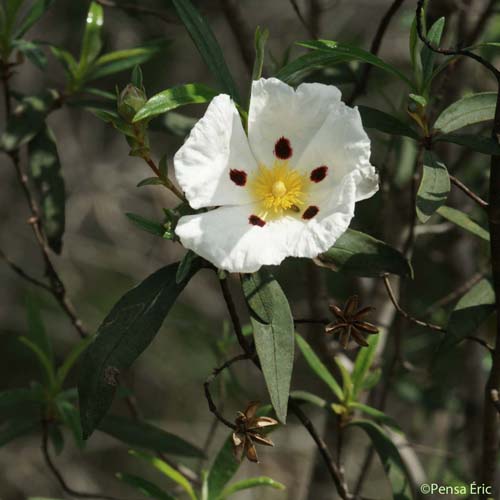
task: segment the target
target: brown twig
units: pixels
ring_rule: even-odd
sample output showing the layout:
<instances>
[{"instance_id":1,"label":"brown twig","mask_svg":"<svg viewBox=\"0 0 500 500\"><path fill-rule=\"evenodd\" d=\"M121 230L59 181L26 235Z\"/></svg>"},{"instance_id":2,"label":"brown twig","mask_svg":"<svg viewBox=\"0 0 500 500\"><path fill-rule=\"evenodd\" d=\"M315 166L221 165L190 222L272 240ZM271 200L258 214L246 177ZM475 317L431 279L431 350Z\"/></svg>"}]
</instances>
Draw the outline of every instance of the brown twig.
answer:
<instances>
[{"instance_id":1,"label":"brown twig","mask_svg":"<svg viewBox=\"0 0 500 500\"><path fill-rule=\"evenodd\" d=\"M315 442L339 494L343 500L349 500L353 497L349 493L345 480L342 473L338 468L324 441L315 428L312 423L292 398L289 398L288 404L290 409L301 422ZM237 339L247 359L252 359L255 365L261 370L259 361L256 359L253 347L249 345L243 334L239 317L231 294L227 284L227 279L220 280L222 291ZM229 423L231 428L232 423L225 421L226 425Z\"/></svg>"},{"instance_id":2,"label":"brown twig","mask_svg":"<svg viewBox=\"0 0 500 500\"><path fill-rule=\"evenodd\" d=\"M228 368L233 364L240 361L250 359L250 355L245 352L227 361L220 366L214 369L212 373L207 379L204 383L204 390L206 399L208 403L209 409L219 421L228 427L234 430L236 429L236 425L228 420L218 411L217 407L212 398L210 390L210 385L216 378L221 372Z\"/></svg>"},{"instance_id":3,"label":"brown twig","mask_svg":"<svg viewBox=\"0 0 500 500\"><path fill-rule=\"evenodd\" d=\"M449 175L450 180L452 184L453 184L457 187L470 198L482 208L487 210L489 204L471 190L457 178L453 175Z\"/></svg>"},{"instance_id":4,"label":"brown twig","mask_svg":"<svg viewBox=\"0 0 500 500\"><path fill-rule=\"evenodd\" d=\"M47 424L44 420L43 425L42 452L44 459L48 467L64 492L73 497L84 498L89 498L105 500L119 500L115 497L99 493L90 493L77 491L70 487L50 456L49 447L49 437Z\"/></svg>"},{"instance_id":5,"label":"brown twig","mask_svg":"<svg viewBox=\"0 0 500 500\"><path fill-rule=\"evenodd\" d=\"M294 324L317 324L326 325L330 323L331 322L329 319L325 318L316 319L312 318L294 318Z\"/></svg>"},{"instance_id":6,"label":"brown twig","mask_svg":"<svg viewBox=\"0 0 500 500\"><path fill-rule=\"evenodd\" d=\"M390 281L388 275L384 275L383 278L384 284L388 295L396 310L405 318L409 321L417 325L431 329L435 331L445 333L446 331L443 327L427 322L417 319L412 316L401 307L397 299L391 286Z\"/></svg>"},{"instance_id":7,"label":"brown twig","mask_svg":"<svg viewBox=\"0 0 500 500\"><path fill-rule=\"evenodd\" d=\"M124 3L116 2L112 0L96 0L97 3L104 7L117 8L133 14L145 15L152 16L163 21L163 22L171 24L178 24L179 22L176 18L170 17L162 11L140 6L133 4Z\"/></svg>"},{"instance_id":8,"label":"brown twig","mask_svg":"<svg viewBox=\"0 0 500 500\"><path fill-rule=\"evenodd\" d=\"M381 20L374 37L370 48L370 52L375 55L377 55L380 49L386 31L392 19L405 0L394 0L382 19ZM372 70L372 65L368 64L365 64L354 89L350 97L347 101L348 104L352 104L359 96L365 93L370 75Z\"/></svg>"}]
</instances>

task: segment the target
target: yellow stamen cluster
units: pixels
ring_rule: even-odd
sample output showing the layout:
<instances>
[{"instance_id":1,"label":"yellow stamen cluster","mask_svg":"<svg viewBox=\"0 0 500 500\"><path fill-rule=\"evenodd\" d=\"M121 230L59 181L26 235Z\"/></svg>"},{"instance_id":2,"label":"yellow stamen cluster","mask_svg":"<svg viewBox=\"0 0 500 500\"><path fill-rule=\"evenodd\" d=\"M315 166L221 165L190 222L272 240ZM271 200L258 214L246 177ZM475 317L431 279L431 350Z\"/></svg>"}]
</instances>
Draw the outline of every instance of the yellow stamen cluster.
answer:
<instances>
[{"instance_id":1,"label":"yellow stamen cluster","mask_svg":"<svg viewBox=\"0 0 500 500\"><path fill-rule=\"evenodd\" d=\"M276 161L272 168L261 165L250 183L250 188L254 197L260 204L262 208L262 212L261 216L265 218L271 216L277 217L282 216L285 211L290 210L298 211L305 202L305 194L307 183L307 178L296 170L290 168L287 161Z\"/></svg>"}]
</instances>

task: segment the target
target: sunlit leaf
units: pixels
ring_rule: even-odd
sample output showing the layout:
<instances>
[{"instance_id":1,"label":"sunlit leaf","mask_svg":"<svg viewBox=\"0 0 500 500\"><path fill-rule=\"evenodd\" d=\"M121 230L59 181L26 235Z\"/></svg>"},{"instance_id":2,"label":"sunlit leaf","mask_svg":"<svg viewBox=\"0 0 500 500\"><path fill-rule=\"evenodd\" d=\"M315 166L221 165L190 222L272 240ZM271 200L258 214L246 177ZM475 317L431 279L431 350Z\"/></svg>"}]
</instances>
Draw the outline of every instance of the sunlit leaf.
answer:
<instances>
[{"instance_id":1,"label":"sunlit leaf","mask_svg":"<svg viewBox=\"0 0 500 500\"><path fill-rule=\"evenodd\" d=\"M413 272L409 263L400 252L389 245L367 234L354 230L348 229L344 234L340 236L333 247L318 257L320 264L335 271L344 272L360 276L374 277L389 273L404 276L412 276Z\"/></svg>"},{"instance_id":2,"label":"sunlit leaf","mask_svg":"<svg viewBox=\"0 0 500 500\"><path fill-rule=\"evenodd\" d=\"M366 340L369 344L367 348L359 350L355 360L353 370L351 375L353 386L353 397L356 399L361 390L363 390L363 384L368 374L374 360L380 335L369 335Z\"/></svg>"},{"instance_id":3,"label":"sunlit leaf","mask_svg":"<svg viewBox=\"0 0 500 500\"><path fill-rule=\"evenodd\" d=\"M218 81L222 89L232 97L235 102L239 102L239 97L237 88L226 64L223 53L210 27L205 19L192 4L190 0L171 0L172 3L180 19L186 28L202 57L212 73Z\"/></svg>"},{"instance_id":4,"label":"sunlit leaf","mask_svg":"<svg viewBox=\"0 0 500 500\"><path fill-rule=\"evenodd\" d=\"M296 341L298 346L309 366L320 379L327 384L339 401L344 400L344 392L338 383L328 369L314 352L311 347L304 338L297 334L296 335Z\"/></svg>"},{"instance_id":5,"label":"sunlit leaf","mask_svg":"<svg viewBox=\"0 0 500 500\"><path fill-rule=\"evenodd\" d=\"M425 223L446 201L451 187L448 172L446 167L435 155L432 151L425 150L423 160L423 172L416 198L416 212L420 222Z\"/></svg>"},{"instance_id":6,"label":"sunlit leaf","mask_svg":"<svg viewBox=\"0 0 500 500\"><path fill-rule=\"evenodd\" d=\"M262 476L247 479L239 481L231 485L224 489L219 498L222 500L239 491L265 486L267 487L271 487L278 490L282 490L286 489L285 485L268 477Z\"/></svg>"},{"instance_id":7,"label":"sunlit leaf","mask_svg":"<svg viewBox=\"0 0 500 500\"><path fill-rule=\"evenodd\" d=\"M426 87L432 80L435 59L437 54L436 52L430 49L425 44L421 51L421 55L423 75L423 83ZM433 47L439 47L440 45L445 23L445 17L440 17L429 30L427 34L427 40L431 43Z\"/></svg>"},{"instance_id":8,"label":"sunlit leaf","mask_svg":"<svg viewBox=\"0 0 500 500\"><path fill-rule=\"evenodd\" d=\"M85 28L81 48L79 66L79 70L81 74L85 73L90 64L98 57L102 47L102 41L101 32L104 20L104 15L102 6L95 2L91 2L87 15Z\"/></svg>"},{"instance_id":9,"label":"sunlit leaf","mask_svg":"<svg viewBox=\"0 0 500 500\"><path fill-rule=\"evenodd\" d=\"M437 211L440 215L454 224L464 229L486 241L490 241L490 236L488 230L479 225L478 223L471 219L469 215L461 211L451 207L443 205Z\"/></svg>"},{"instance_id":10,"label":"sunlit leaf","mask_svg":"<svg viewBox=\"0 0 500 500\"><path fill-rule=\"evenodd\" d=\"M294 341L294 328L293 319L287 299L279 284L269 272L262 270L256 273L243 275L242 279L244 294L251 313L250 316L256 348L270 397L278 418L281 422L286 423L288 401L293 365Z\"/></svg>"},{"instance_id":11,"label":"sunlit leaf","mask_svg":"<svg viewBox=\"0 0 500 500\"><path fill-rule=\"evenodd\" d=\"M483 122L493 120L496 106L497 96L497 92L486 92L468 95L453 103L440 113L434 124L434 128L444 134L448 134L466 126Z\"/></svg>"}]
</instances>

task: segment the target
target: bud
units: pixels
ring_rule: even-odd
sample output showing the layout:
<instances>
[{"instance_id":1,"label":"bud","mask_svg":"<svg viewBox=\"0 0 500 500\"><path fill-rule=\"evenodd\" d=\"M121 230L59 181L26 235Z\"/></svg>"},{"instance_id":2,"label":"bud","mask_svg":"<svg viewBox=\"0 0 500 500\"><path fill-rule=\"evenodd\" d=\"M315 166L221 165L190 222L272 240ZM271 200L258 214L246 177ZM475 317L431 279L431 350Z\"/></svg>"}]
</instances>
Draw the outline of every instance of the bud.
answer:
<instances>
[{"instance_id":1,"label":"bud","mask_svg":"<svg viewBox=\"0 0 500 500\"><path fill-rule=\"evenodd\" d=\"M136 113L143 107L147 100L145 92L131 84L128 84L119 95L117 103L118 114L127 122L131 123Z\"/></svg>"}]
</instances>

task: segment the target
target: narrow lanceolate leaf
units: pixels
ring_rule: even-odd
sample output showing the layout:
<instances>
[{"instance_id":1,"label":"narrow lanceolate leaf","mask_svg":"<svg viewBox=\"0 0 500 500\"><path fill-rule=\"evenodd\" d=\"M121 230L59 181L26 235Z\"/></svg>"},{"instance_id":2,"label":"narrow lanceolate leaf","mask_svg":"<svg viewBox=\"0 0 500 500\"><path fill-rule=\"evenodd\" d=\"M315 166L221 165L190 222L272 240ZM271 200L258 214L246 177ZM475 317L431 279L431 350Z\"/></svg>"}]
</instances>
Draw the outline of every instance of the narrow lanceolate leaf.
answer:
<instances>
[{"instance_id":1,"label":"narrow lanceolate leaf","mask_svg":"<svg viewBox=\"0 0 500 500\"><path fill-rule=\"evenodd\" d=\"M82 42L79 65L79 69L83 73L98 56L102 47L101 31L104 20L103 7L97 3L92 1L86 19L86 23Z\"/></svg>"},{"instance_id":2,"label":"narrow lanceolate leaf","mask_svg":"<svg viewBox=\"0 0 500 500\"><path fill-rule=\"evenodd\" d=\"M30 8L28 12L19 25L15 33L14 38L18 39L22 37L44 14L51 6L54 2L54 0L36 0Z\"/></svg>"},{"instance_id":3,"label":"narrow lanceolate leaf","mask_svg":"<svg viewBox=\"0 0 500 500\"><path fill-rule=\"evenodd\" d=\"M469 125L480 123L486 121L493 120L496 106L497 96L497 92L486 92L484 93L479 93L466 96L455 102L445 109L439 116L434 124L434 129L439 130L442 134L447 134L454 131Z\"/></svg>"},{"instance_id":4,"label":"narrow lanceolate leaf","mask_svg":"<svg viewBox=\"0 0 500 500\"><path fill-rule=\"evenodd\" d=\"M168 464L162 460L153 456L134 450L131 454L144 460L180 486L187 493L191 500L197 500L193 489L191 485L187 479L180 473Z\"/></svg>"},{"instance_id":5,"label":"narrow lanceolate leaf","mask_svg":"<svg viewBox=\"0 0 500 500\"><path fill-rule=\"evenodd\" d=\"M381 427L371 421L365 420L355 420L348 424L349 427L356 427L360 428L367 433L378 456L381 462L391 486L393 500L413 500L412 489L408 472L397 448L390 438Z\"/></svg>"},{"instance_id":6,"label":"narrow lanceolate leaf","mask_svg":"<svg viewBox=\"0 0 500 500\"><path fill-rule=\"evenodd\" d=\"M461 211L448 206L441 206L437 211L440 215L454 224L464 229L486 241L490 241L490 236L488 230L484 228L476 222L470 218L470 216L465 213Z\"/></svg>"},{"instance_id":7,"label":"narrow lanceolate leaf","mask_svg":"<svg viewBox=\"0 0 500 500\"><path fill-rule=\"evenodd\" d=\"M55 138L51 130L46 126L28 143L29 171L38 195L42 216L42 225L50 247L55 253L60 253L62 249L62 240L65 228L65 184L62 175L60 162Z\"/></svg>"},{"instance_id":8,"label":"narrow lanceolate leaf","mask_svg":"<svg viewBox=\"0 0 500 500\"><path fill-rule=\"evenodd\" d=\"M222 493L220 497L221 500L225 499L236 492L248 489L265 486L267 487L271 487L278 490L284 490L286 489L285 485L270 478L265 476L261 476L247 479L239 481L227 487Z\"/></svg>"},{"instance_id":9,"label":"narrow lanceolate leaf","mask_svg":"<svg viewBox=\"0 0 500 500\"><path fill-rule=\"evenodd\" d=\"M98 430L110 435L131 446L143 448L158 452L187 457L203 458L204 454L203 451L183 439L160 428L140 420L117 416L107 415L98 426Z\"/></svg>"},{"instance_id":10,"label":"narrow lanceolate leaf","mask_svg":"<svg viewBox=\"0 0 500 500\"><path fill-rule=\"evenodd\" d=\"M21 102L10 119L4 132L0 139L0 148L10 152L18 148L32 139L45 125L45 118L48 113L58 105L59 94L54 90L46 90L39 94L23 98Z\"/></svg>"},{"instance_id":11,"label":"narrow lanceolate leaf","mask_svg":"<svg viewBox=\"0 0 500 500\"><path fill-rule=\"evenodd\" d=\"M76 444L79 449L84 449L84 444L81 426L79 413L77 408L71 403L67 401L58 401L57 406L64 424L69 428L72 434Z\"/></svg>"},{"instance_id":12,"label":"narrow lanceolate leaf","mask_svg":"<svg viewBox=\"0 0 500 500\"><path fill-rule=\"evenodd\" d=\"M170 309L189 280L199 270L195 265L191 269L191 274L181 283L176 283L175 278L179 264L172 264L157 271L123 296L116 304L100 326L94 341L84 354L80 371L79 391L82 426L84 437L88 438L107 412L114 397L122 371L128 368L148 346L156 335Z\"/></svg>"},{"instance_id":13,"label":"narrow lanceolate leaf","mask_svg":"<svg viewBox=\"0 0 500 500\"><path fill-rule=\"evenodd\" d=\"M446 202L450 189L450 181L447 169L445 165L437 159L433 152L426 150L424 156L423 172L416 199L416 212L420 222L424 223Z\"/></svg>"},{"instance_id":14,"label":"narrow lanceolate leaf","mask_svg":"<svg viewBox=\"0 0 500 500\"><path fill-rule=\"evenodd\" d=\"M163 52L171 42L165 39L153 40L140 46L129 49L112 52L99 57L91 66L85 77L87 81L93 80L133 68L138 65L146 63Z\"/></svg>"},{"instance_id":15,"label":"narrow lanceolate leaf","mask_svg":"<svg viewBox=\"0 0 500 500\"><path fill-rule=\"evenodd\" d=\"M438 135L435 137L435 141L452 143L460 145L480 153L488 155L500 155L500 145L496 140L488 136L468 134L446 134L444 135Z\"/></svg>"},{"instance_id":16,"label":"narrow lanceolate leaf","mask_svg":"<svg viewBox=\"0 0 500 500\"><path fill-rule=\"evenodd\" d=\"M303 55L282 67L274 76L287 83L292 83L301 80L310 73L315 70L344 62L349 59L347 57L321 51L314 51Z\"/></svg>"},{"instance_id":17,"label":"narrow lanceolate leaf","mask_svg":"<svg viewBox=\"0 0 500 500\"><path fill-rule=\"evenodd\" d=\"M379 339L379 335L370 335L367 339L369 346L365 349L361 349L358 351L351 376L353 385L353 396L355 400L362 389L363 390L363 386L374 360Z\"/></svg>"},{"instance_id":18,"label":"narrow lanceolate leaf","mask_svg":"<svg viewBox=\"0 0 500 500\"><path fill-rule=\"evenodd\" d=\"M433 71L436 55L435 51L430 50L426 45L424 45L421 52L421 56L424 86L430 83L432 79ZM427 36L427 40L435 47L439 47L441 40L445 24L445 17L440 17L429 30Z\"/></svg>"},{"instance_id":19,"label":"narrow lanceolate leaf","mask_svg":"<svg viewBox=\"0 0 500 500\"><path fill-rule=\"evenodd\" d=\"M28 326L28 338L42 350L45 354L50 363L54 368L54 358L52 346L43 323L38 302L36 300L33 296L29 295L27 298L26 303Z\"/></svg>"},{"instance_id":20,"label":"narrow lanceolate leaf","mask_svg":"<svg viewBox=\"0 0 500 500\"><path fill-rule=\"evenodd\" d=\"M389 273L404 276L413 276L413 272L409 263L400 252L389 245L367 234L354 230L348 229L337 241L333 247L319 256L316 262L335 271L350 273L359 276L374 277Z\"/></svg>"},{"instance_id":21,"label":"narrow lanceolate leaf","mask_svg":"<svg viewBox=\"0 0 500 500\"><path fill-rule=\"evenodd\" d=\"M212 73L218 81L222 89L230 95L235 102L239 102L239 97L236 85L225 62L222 50L215 37L210 27L205 19L192 4L190 0L171 0L172 3L180 19L186 28L202 57Z\"/></svg>"},{"instance_id":22,"label":"narrow lanceolate leaf","mask_svg":"<svg viewBox=\"0 0 500 500\"><path fill-rule=\"evenodd\" d=\"M243 290L249 309L256 349L273 406L280 421L285 423L293 364L294 342L294 326L291 312L286 296L278 283L268 271L262 270L254 274L244 275L243 280Z\"/></svg>"},{"instance_id":23,"label":"narrow lanceolate leaf","mask_svg":"<svg viewBox=\"0 0 500 500\"><path fill-rule=\"evenodd\" d=\"M459 342L469 335L475 335L480 325L494 313L495 309L495 294L491 283L488 279L483 279L462 296L456 305L450 317L446 335L440 347L441 349L445 349Z\"/></svg>"},{"instance_id":24,"label":"narrow lanceolate leaf","mask_svg":"<svg viewBox=\"0 0 500 500\"><path fill-rule=\"evenodd\" d=\"M217 500L227 484L236 473L240 467L240 463L234 458L232 442L232 437L230 436L226 440L216 456L209 472L207 482L208 500Z\"/></svg>"},{"instance_id":25,"label":"narrow lanceolate leaf","mask_svg":"<svg viewBox=\"0 0 500 500\"><path fill-rule=\"evenodd\" d=\"M165 229L163 225L159 223L146 218L137 214L130 213L126 213L127 218L137 226L143 230L149 233L162 237L165 233Z\"/></svg>"},{"instance_id":26,"label":"narrow lanceolate leaf","mask_svg":"<svg viewBox=\"0 0 500 500\"><path fill-rule=\"evenodd\" d=\"M358 60L375 66L399 78L412 87L412 84L408 78L395 67L385 62L378 57L360 48L355 46L334 41L324 40L316 40L312 41L298 42L298 45L308 48L330 53L347 58L349 60Z\"/></svg>"},{"instance_id":27,"label":"narrow lanceolate leaf","mask_svg":"<svg viewBox=\"0 0 500 500\"><path fill-rule=\"evenodd\" d=\"M341 401L344 399L344 394L342 389L326 366L322 362L304 338L297 334L296 337L297 344L305 359L310 367L321 380L326 383L338 400Z\"/></svg>"},{"instance_id":28,"label":"narrow lanceolate leaf","mask_svg":"<svg viewBox=\"0 0 500 500\"><path fill-rule=\"evenodd\" d=\"M360 113L364 127L369 128L373 128L382 132L393 135L400 135L409 137L414 139L418 139L418 135L416 131L411 128L411 127L395 117L379 110L365 106L357 106Z\"/></svg>"},{"instance_id":29,"label":"narrow lanceolate leaf","mask_svg":"<svg viewBox=\"0 0 500 500\"><path fill-rule=\"evenodd\" d=\"M176 500L176 498L165 492L159 487L155 484L141 477L135 475L124 473L118 473L116 476L119 480L133 487L143 495L149 498L153 498L157 500Z\"/></svg>"},{"instance_id":30,"label":"narrow lanceolate leaf","mask_svg":"<svg viewBox=\"0 0 500 500\"><path fill-rule=\"evenodd\" d=\"M258 80L262 75L263 68L265 56L265 48L267 40L269 36L269 30L265 29L261 29L258 25L255 32L254 42L255 54L255 59L252 74L252 80Z\"/></svg>"},{"instance_id":31,"label":"narrow lanceolate leaf","mask_svg":"<svg viewBox=\"0 0 500 500\"><path fill-rule=\"evenodd\" d=\"M138 112L134 118L135 122L159 115L188 104L196 104L208 102L219 93L204 84L184 84L161 92L150 98L147 102Z\"/></svg>"},{"instance_id":32,"label":"narrow lanceolate leaf","mask_svg":"<svg viewBox=\"0 0 500 500\"><path fill-rule=\"evenodd\" d=\"M47 67L47 58L40 45L34 42L28 41L22 39L18 39L13 41L12 46L21 52L35 65L40 69L43 70Z\"/></svg>"},{"instance_id":33,"label":"narrow lanceolate leaf","mask_svg":"<svg viewBox=\"0 0 500 500\"><path fill-rule=\"evenodd\" d=\"M301 401L312 404L320 408L324 409L329 408L328 402L324 399L312 393L305 391L295 390L290 393L291 397L295 400Z\"/></svg>"}]
</instances>

